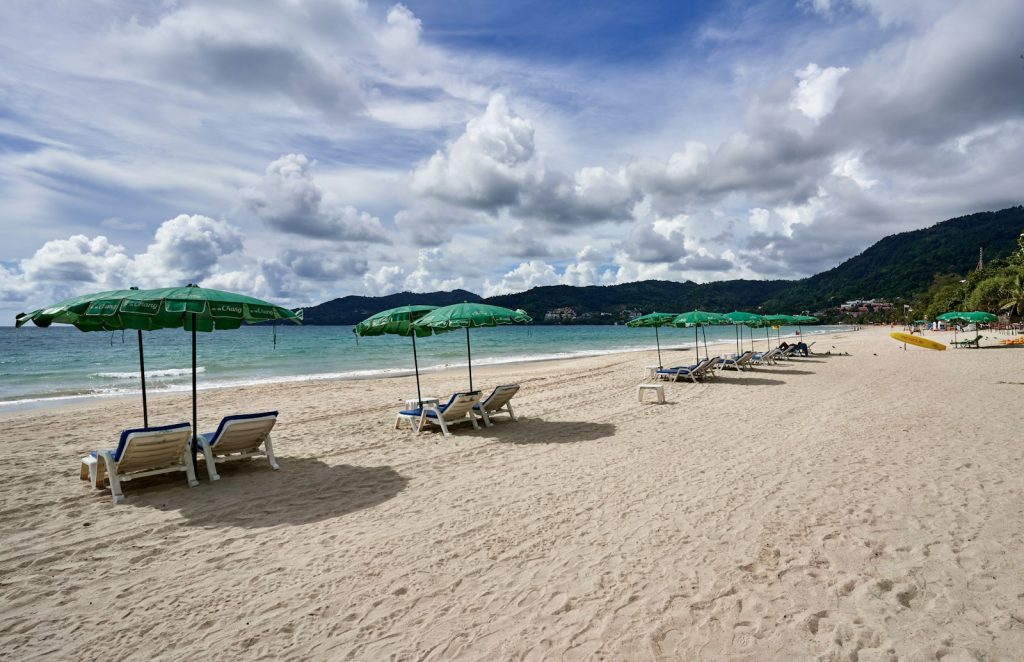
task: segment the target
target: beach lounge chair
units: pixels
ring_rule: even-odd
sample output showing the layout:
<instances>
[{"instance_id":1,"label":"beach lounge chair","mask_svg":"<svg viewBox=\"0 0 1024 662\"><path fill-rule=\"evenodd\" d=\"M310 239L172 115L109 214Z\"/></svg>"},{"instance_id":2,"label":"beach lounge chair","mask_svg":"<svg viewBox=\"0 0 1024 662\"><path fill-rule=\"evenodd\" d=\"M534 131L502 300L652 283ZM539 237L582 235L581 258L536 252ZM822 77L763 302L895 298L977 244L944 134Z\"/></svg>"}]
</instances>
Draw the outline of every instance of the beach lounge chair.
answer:
<instances>
[{"instance_id":1,"label":"beach lounge chair","mask_svg":"<svg viewBox=\"0 0 1024 662\"><path fill-rule=\"evenodd\" d=\"M671 368L665 368L657 372L657 376L661 379L670 379L673 381L678 381L682 379L689 379L695 383L699 380L710 375L713 367L719 359L716 357L713 359L704 359L692 366L682 366Z\"/></svg>"},{"instance_id":2,"label":"beach lounge chair","mask_svg":"<svg viewBox=\"0 0 1024 662\"><path fill-rule=\"evenodd\" d=\"M95 451L82 458L81 479L89 481L94 489L102 489L105 481L109 484L114 504L124 501L121 482L141 477L184 470L190 487L198 485L194 472L189 444L192 434L191 425L186 422L166 426L126 429L122 431L116 449Z\"/></svg>"},{"instance_id":3,"label":"beach lounge chair","mask_svg":"<svg viewBox=\"0 0 1024 662\"><path fill-rule=\"evenodd\" d=\"M733 369L739 371L741 371L749 365L750 361L754 354L752 351L747 351L740 355L739 357L723 359L718 366L721 369Z\"/></svg>"},{"instance_id":4,"label":"beach lounge chair","mask_svg":"<svg viewBox=\"0 0 1024 662\"><path fill-rule=\"evenodd\" d=\"M755 353L749 362L753 365L764 365L776 363L776 359L780 350L777 348L773 348L766 352Z\"/></svg>"},{"instance_id":5,"label":"beach lounge chair","mask_svg":"<svg viewBox=\"0 0 1024 662\"><path fill-rule=\"evenodd\" d=\"M712 378L716 377L715 368L720 366L724 360L719 356L709 358L708 364L700 376L707 378Z\"/></svg>"},{"instance_id":6,"label":"beach lounge chair","mask_svg":"<svg viewBox=\"0 0 1024 662\"><path fill-rule=\"evenodd\" d=\"M465 422L467 416L475 429L480 429L473 411L474 406L481 401L481 393L478 391L454 393L448 402L442 405L426 405L420 408L403 410L398 413L395 423L395 429L398 429L402 420L408 420L414 432L421 433L425 424L429 423L439 425L444 436L451 436L448 427L451 423Z\"/></svg>"},{"instance_id":7,"label":"beach lounge chair","mask_svg":"<svg viewBox=\"0 0 1024 662\"><path fill-rule=\"evenodd\" d=\"M512 421L517 420L510 401L520 388L518 384L511 385L501 385L496 387L489 396L473 406L473 413L480 414L486 426L491 428L492 424L490 419L491 415L503 412L508 413Z\"/></svg>"},{"instance_id":8,"label":"beach lounge chair","mask_svg":"<svg viewBox=\"0 0 1024 662\"><path fill-rule=\"evenodd\" d=\"M982 337L979 333L975 338L966 340L960 340L951 342L950 344L957 346L961 348L980 348L980 341Z\"/></svg>"},{"instance_id":9,"label":"beach lounge chair","mask_svg":"<svg viewBox=\"0 0 1024 662\"><path fill-rule=\"evenodd\" d=\"M251 458L258 456L266 456L272 469L276 471L280 468L274 455L271 440L271 431L277 421L278 411L271 411L250 414L232 415L223 418L215 432L200 434L195 439L196 447L204 456L209 479L214 482L220 478L216 470L216 462Z\"/></svg>"}]
</instances>

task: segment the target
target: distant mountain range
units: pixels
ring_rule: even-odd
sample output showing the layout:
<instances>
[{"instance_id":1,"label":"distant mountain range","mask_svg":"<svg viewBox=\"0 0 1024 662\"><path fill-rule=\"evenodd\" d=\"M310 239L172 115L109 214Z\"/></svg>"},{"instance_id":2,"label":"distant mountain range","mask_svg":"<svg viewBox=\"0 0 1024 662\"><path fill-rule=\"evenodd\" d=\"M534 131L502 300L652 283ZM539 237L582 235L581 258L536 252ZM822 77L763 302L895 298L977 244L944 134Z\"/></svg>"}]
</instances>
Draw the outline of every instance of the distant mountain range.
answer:
<instances>
[{"instance_id":1,"label":"distant mountain range","mask_svg":"<svg viewBox=\"0 0 1024 662\"><path fill-rule=\"evenodd\" d=\"M419 304L442 306L465 301L481 301L510 308L523 308L539 323L548 310L570 308L586 323L609 323L622 320L631 311L679 311L703 309L725 312L739 309L781 312L817 311L854 298L886 298L909 297L928 288L936 274L968 272L977 263L979 246L984 248L986 261L1006 257L1017 247L1016 240L1024 229L1024 207L1018 206L995 212L984 212L948 220L925 229L891 235L833 269L799 280L730 280L702 284L652 280L608 286L547 286L485 299L469 291L418 293L404 292L381 297L347 296L304 309L304 324L353 325L378 311L397 306Z\"/></svg>"}]
</instances>

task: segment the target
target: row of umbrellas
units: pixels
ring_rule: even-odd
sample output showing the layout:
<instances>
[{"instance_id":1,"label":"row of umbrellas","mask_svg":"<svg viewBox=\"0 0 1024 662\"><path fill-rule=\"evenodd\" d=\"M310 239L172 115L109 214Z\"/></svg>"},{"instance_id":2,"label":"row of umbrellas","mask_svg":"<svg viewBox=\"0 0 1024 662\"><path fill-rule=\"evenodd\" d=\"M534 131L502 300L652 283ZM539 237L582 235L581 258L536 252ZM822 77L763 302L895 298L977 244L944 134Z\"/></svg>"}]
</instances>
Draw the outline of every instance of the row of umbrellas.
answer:
<instances>
[{"instance_id":1,"label":"row of umbrellas","mask_svg":"<svg viewBox=\"0 0 1024 662\"><path fill-rule=\"evenodd\" d=\"M422 400L416 343L416 338L453 331L460 328L465 328L468 366L469 390L473 389L470 329L531 322L532 318L522 310L515 310L486 304L465 302L442 307L423 305L402 306L379 312L356 325L353 330L357 337L391 334L411 338L418 400L421 407Z\"/></svg>"},{"instance_id":2,"label":"row of umbrellas","mask_svg":"<svg viewBox=\"0 0 1024 662\"><path fill-rule=\"evenodd\" d=\"M787 315L783 314L763 315L740 311L723 314L698 310L680 314L655 312L630 320L626 325L630 327L653 327L655 331L659 365L662 365L658 329L663 326L686 328L693 327L695 332L695 349L699 362L699 349L697 331L709 325L734 325L737 331L737 351L739 351L740 337L739 329L743 326L750 328L766 328L766 338L770 339L768 328L789 325L815 324L819 321L816 317L805 315ZM706 355L707 349L706 331L704 331L704 342ZM751 330L751 344L753 339Z\"/></svg>"},{"instance_id":3,"label":"row of umbrellas","mask_svg":"<svg viewBox=\"0 0 1024 662\"><path fill-rule=\"evenodd\" d=\"M148 427L143 331L174 328L181 328L191 333L193 431L197 431L197 345L196 332L237 329L244 323L250 324L283 321L301 324L303 311L295 311L244 295L190 284L185 287L172 288L112 290L71 298L32 312L16 315L16 328L31 322L40 327L49 327L52 323L69 324L84 332L98 331L137 330L138 338L144 426Z\"/></svg>"}]
</instances>

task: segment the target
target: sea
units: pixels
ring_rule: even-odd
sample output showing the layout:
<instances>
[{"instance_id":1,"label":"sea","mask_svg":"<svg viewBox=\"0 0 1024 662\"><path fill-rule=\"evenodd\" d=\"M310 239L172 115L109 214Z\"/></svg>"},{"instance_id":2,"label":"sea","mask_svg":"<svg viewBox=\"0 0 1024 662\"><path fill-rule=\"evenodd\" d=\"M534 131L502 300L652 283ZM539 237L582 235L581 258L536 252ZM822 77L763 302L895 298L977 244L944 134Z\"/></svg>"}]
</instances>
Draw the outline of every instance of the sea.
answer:
<instances>
[{"instance_id":1,"label":"sea","mask_svg":"<svg viewBox=\"0 0 1024 662\"><path fill-rule=\"evenodd\" d=\"M412 339L393 336L357 338L349 326L279 326L249 326L235 330L197 334L197 380L199 389L226 388L267 383L338 379L363 379L411 375L413 368ZM17 409L54 406L85 399L134 395L141 393L137 332L82 332L62 324L40 329L30 325L22 328L0 327L0 413ZM472 329L470 335L473 366L583 357L626 351L655 350L655 329L618 326L516 326ZM191 390L191 334L179 329L142 332L148 394ZM420 373L467 366L466 332L460 330L416 340ZM695 329L663 327L658 332L665 365L690 362L691 356L674 350L695 350ZM706 335L707 344L722 343L711 350L713 354L736 351L736 330L731 326L702 327L696 334L701 356ZM768 346L765 330L742 328L744 347L762 349ZM798 331L807 336L846 330L837 326L803 326ZM797 333L795 326L771 331L773 343Z\"/></svg>"}]
</instances>

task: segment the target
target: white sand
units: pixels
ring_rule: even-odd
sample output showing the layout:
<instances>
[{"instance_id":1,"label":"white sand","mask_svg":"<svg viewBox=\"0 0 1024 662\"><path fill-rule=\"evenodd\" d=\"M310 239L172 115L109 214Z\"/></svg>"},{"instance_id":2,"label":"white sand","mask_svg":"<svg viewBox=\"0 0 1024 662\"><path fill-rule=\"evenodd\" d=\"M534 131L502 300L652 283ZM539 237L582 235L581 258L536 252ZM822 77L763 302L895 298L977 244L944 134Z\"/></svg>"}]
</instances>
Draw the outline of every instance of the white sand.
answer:
<instances>
[{"instance_id":1,"label":"white sand","mask_svg":"<svg viewBox=\"0 0 1024 662\"><path fill-rule=\"evenodd\" d=\"M136 399L3 416L6 454L0 484L0 655L6 659L571 660L1024 660L1024 449L1021 432L1024 348L908 352L877 329L817 340L815 348L848 351L852 356L813 357L701 384L668 384L666 405L637 405L635 387L653 352L478 370L480 387L516 380L524 386L514 402L522 420L478 432L461 425L450 439L391 429L400 400L416 393L411 378L358 382L319 382L201 392L200 428L211 429L222 414L273 408L282 412L274 440L282 470L273 473L264 461L223 466L220 482L189 489L180 474L125 483L126 502L119 507L78 479L78 456L111 444L120 429L140 418ZM153 400L154 424L188 420L188 395ZM439 396L466 385L464 372L427 375L426 390ZM692 355L671 352L675 363Z\"/></svg>"}]
</instances>

